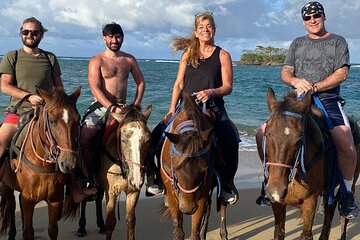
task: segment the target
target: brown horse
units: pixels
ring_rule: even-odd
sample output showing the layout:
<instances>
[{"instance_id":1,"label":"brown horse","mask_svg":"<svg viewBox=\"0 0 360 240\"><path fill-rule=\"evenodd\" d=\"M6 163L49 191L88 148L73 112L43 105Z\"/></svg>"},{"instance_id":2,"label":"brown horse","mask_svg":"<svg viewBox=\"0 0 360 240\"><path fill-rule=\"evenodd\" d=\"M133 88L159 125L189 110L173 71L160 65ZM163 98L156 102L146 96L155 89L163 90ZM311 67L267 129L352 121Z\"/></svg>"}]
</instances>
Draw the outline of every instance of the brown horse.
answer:
<instances>
[{"instance_id":1,"label":"brown horse","mask_svg":"<svg viewBox=\"0 0 360 240\"><path fill-rule=\"evenodd\" d=\"M103 147L103 151L100 155L100 159L102 164L100 176L104 184L105 195L106 199L107 216L105 225L106 229L106 239L111 239L116 222L115 215L115 208L118 196L123 192L126 194L126 213L127 239L135 239L135 208L139 198L141 188L144 182L144 163L148 150L150 142L150 131L147 126L147 121L152 110L151 106L146 109L143 113L139 111L137 107L133 105L129 105L124 110L124 114L112 114L112 118L116 119L115 123L109 118L107 128L111 130L111 134L107 137Z\"/></svg>"},{"instance_id":2,"label":"brown horse","mask_svg":"<svg viewBox=\"0 0 360 240\"><path fill-rule=\"evenodd\" d=\"M325 162L328 166L330 156L325 149L324 140L322 133L318 125L314 119L322 115L321 110L311 105L311 96L308 92L303 100L297 101L295 92L291 92L285 97L283 101L277 101L273 91L270 87L267 96L267 103L271 115L266 124L264 140L264 173L267 183L265 190L271 201L271 205L274 213L275 220L274 239L285 239L285 228L286 206L291 205L299 208L301 212L301 217L303 225L303 230L301 234L301 239L313 239L312 230L317 203L318 196L322 194L323 190L325 175ZM322 239L328 238L335 207L327 205L325 205L326 221L324 221ZM354 185L357 179L357 175L354 180Z\"/></svg>"},{"instance_id":3,"label":"brown horse","mask_svg":"<svg viewBox=\"0 0 360 240\"><path fill-rule=\"evenodd\" d=\"M203 113L192 97L188 95L183 95L183 106L179 113L174 118L170 131L166 133L166 138L163 145L160 162L161 164L161 175L166 191L167 206L162 209L162 214L164 218L172 216L173 224L173 239L179 239L183 240L185 236L183 229L183 214L192 215L191 234L190 239L194 240L201 239L206 239L207 226L211 207L211 195L214 184L214 169L216 154L212 140L213 124L209 117ZM225 219L226 204L221 204L221 239L227 239L227 233Z\"/></svg>"},{"instance_id":4,"label":"brown horse","mask_svg":"<svg viewBox=\"0 0 360 240\"><path fill-rule=\"evenodd\" d=\"M77 143L79 123L80 116L76 108L76 102L80 94L80 86L69 96L62 90L56 90L51 93L39 89L39 93L45 102L45 105L35 110L33 118L27 125L26 133L20 149L16 156L4 163L6 170L1 186L1 193L0 214L3 218L1 232L4 233L9 227L9 239L15 239L16 232L15 219L15 203L14 190L21 192L19 198L22 216L22 221L23 239L34 239L33 216L34 208L37 203L41 201L47 202L48 206L48 231L49 239L57 239L58 233L58 226L57 221L61 218L64 196L64 187L68 179L68 175L77 166L78 158Z\"/></svg>"}]
</instances>

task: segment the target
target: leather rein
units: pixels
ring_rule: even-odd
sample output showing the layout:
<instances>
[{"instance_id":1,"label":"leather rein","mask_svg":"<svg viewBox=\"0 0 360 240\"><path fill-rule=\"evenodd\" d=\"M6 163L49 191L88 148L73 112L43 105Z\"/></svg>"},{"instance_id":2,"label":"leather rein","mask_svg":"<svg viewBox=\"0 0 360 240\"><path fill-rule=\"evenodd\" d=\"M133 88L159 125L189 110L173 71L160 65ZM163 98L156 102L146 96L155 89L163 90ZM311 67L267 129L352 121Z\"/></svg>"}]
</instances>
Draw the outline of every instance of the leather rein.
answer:
<instances>
[{"instance_id":1,"label":"leather rein","mask_svg":"<svg viewBox=\"0 0 360 240\"><path fill-rule=\"evenodd\" d=\"M50 125L48 117L48 111L45 104L40 114L38 114L39 108L35 108L33 117L28 124L27 130L18 155L19 162L15 170L15 172L21 171L21 164L23 160L31 169L40 172L57 172L58 170L57 160L61 153L62 152L68 152L76 154L79 152L71 149L65 148L60 146L57 142L53 135ZM52 169L48 170L41 168L37 166L27 159L24 153L24 149L27 141L30 141L32 151L38 159L45 163L53 164L54 166ZM39 139L40 150L36 148L34 141L33 131L36 123L38 124L38 129L40 132L41 126L40 116L43 120L43 133L47 139L43 140L39 132ZM38 152L42 149L45 154L43 156Z\"/></svg>"}]
</instances>

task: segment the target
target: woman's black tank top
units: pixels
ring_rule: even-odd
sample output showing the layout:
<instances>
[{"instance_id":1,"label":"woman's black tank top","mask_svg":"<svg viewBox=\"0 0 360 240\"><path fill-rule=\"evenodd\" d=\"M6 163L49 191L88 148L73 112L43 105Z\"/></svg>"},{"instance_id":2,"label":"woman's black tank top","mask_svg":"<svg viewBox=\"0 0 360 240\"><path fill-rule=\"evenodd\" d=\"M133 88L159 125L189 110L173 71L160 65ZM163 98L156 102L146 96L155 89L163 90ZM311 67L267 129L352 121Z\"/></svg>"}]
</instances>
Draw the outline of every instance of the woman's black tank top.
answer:
<instances>
[{"instance_id":1,"label":"woman's black tank top","mask_svg":"<svg viewBox=\"0 0 360 240\"><path fill-rule=\"evenodd\" d=\"M200 64L196 69L190 64L187 65L185 75L185 83L183 91L191 94L191 93L207 89L213 88L217 88L222 86L221 68L220 55L219 57L221 48L217 45L215 50L210 57L206 59L200 60ZM222 97L215 97L215 103L219 104L222 103L223 105L223 101Z\"/></svg>"}]
</instances>

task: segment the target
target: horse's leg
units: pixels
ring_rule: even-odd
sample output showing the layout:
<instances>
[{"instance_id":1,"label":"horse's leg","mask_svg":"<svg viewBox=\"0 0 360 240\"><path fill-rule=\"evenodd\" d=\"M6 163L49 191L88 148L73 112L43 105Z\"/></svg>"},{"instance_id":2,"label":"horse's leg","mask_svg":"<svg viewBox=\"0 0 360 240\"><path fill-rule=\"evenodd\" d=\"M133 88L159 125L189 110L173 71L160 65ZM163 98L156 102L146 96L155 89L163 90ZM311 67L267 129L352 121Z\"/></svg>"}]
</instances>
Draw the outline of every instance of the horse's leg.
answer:
<instances>
[{"instance_id":1,"label":"horse's leg","mask_svg":"<svg viewBox=\"0 0 360 240\"><path fill-rule=\"evenodd\" d=\"M200 235L201 225L203 222L203 218L206 217L206 213L208 208L207 203L208 203L208 199L207 198L203 198L198 201L198 208L194 214L192 216L192 221L191 226L192 224L191 231L191 235L189 239L194 240L198 240L200 239ZM205 240L206 238L206 233L205 231L204 238L201 238ZM207 226L204 227L207 228Z\"/></svg>"},{"instance_id":2,"label":"horse's leg","mask_svg":"<svg viewBox=\"0 0 360 240\"><path fill-rule=\"evenodd\" d=\"M8 233L9 240L15 239L16 233L17 233L16 228L15 216L16 204L15 198L13 190L12 189L12 194L10 196L8 208L10 212L10 222L9 235Z\"/></svg>"},{"instance_id":3,"label":"horse's leg","mask_svg":"<svg viewBox=\"0 0 360 240\"><path fill-rule=\"evenodd\" d=\"M78 237L82 237L86 235L87 235L86 227L86 200L83 200L81 203L81 209L80 211L81 213L79 221L79 227L76 234Z\"/></svg>"},{"instance_id":4,"label":"horse's leg","mask_svg":"<svg viewBox=\"0 0 360 240\"><path fill-rule=\"evenodd\" d=\"M305 240L312 240L313 238L312 229L316 210L318 197L317 193L313 193L308 199L305 199L303 203L300 207L300 208L302 215L303 226L303 230L300 236L300 239Z\"/></svg>"},{"instance_id":5,"label":"horse's leg","mask_svg":"<svg viewBox=\"0 0 360 240\"><path fill-rule=\"evenodd\" d=\"M33 218L34 208L36 204L35 202L25 199L21 194L21 199L23 227L23 239L26 240L33 240L34 238Z\"/></svg>"},{"instance_id":6,"label":"horse's leg","mask_svg":"<svg viewBox=\"0 0 360 240\"><path fill-rule=\"evenodd\" d=\"M226 222L226 214L227 204L225 203L221 203L220 214L220 235L222 240L227 240L228 238L228 234Z\"/></svg>"},{"instance_id":7,"label":"horse's leg","mask_svg":"<svg viewBox=\"0 0 360 240\"><path fill-rule=\"evenodd\" d=\"M103 234L104 233L106 232L105 226L102 209L102 202L104 195L104 190L102 189L98 189L97 197L96 197L95 201L96 209L97 225L99 228L99 233Z\"/></svg>"},{"instance_id":8,"label":"horse's leg","mask_svg":"<svg viewBox=\"0 0 360 240\"><path fill-rule=\"evenodd\" d=\"M184 240L185 236L185 234L183 230L183 215L180 211L178 205L178 200L170 193L172 193L171 189L167 195L166 195L168 202L169 209L173 222L173 240Z\"/></svg>"},{"instance_id":9,"label":"horse's leg","mask_svg":"<svg viewBox=\"0 0 360 240\"><path fill-rule=\"evenodd\" d=\"M49 239L57 239L58 233L58 225L59 215L61 216L62 205L62 201L58 201L60 202L49 202L48 205L48 214L49 220L48 231Z\"/></svg>"},{"instance_id":10,"label":"horse's leg","mask_svg":"<svg viewBox=\"0 0 360 240\"><path fill-rule=\"evenodd\" d=\"M5 230L9 229L8 236L9 240L15 240L16 232L15 214L16 204L14 193L14 190L9 187L3 183L0 182L0 189L1 193L0 208L1 212L0 215L2 216L1 220L2 220L1 228Z\"/></svg>"},{"instance_id":11,"label":"horse's leg","mask_svg":"<svg viewBox=\"0 0 360 240\"><path fill-rule=\"evenodd\" d=\"M139 196L140 192L135 192L137 193L132 193L127 195L126 200L126 215L127 235L127 239L130 240L135 240L135 227L136 223L135 208L138 201Z\"/></svg>"},{"instance_id":12,"label":"horse's leg","mask_svg":"<svg viewBox=\"0 0 360 240\"><path fill-rule=\"evenodd\" d=\"M211 210L211 199L210 197L206 208L206 210L205 215L204 215L202 224L200 232L200 239L205 239L206 237L207 232L208 228L208 223Z\"/></svg>"},{"instance_id":13,"label":"horse's leg","mask_svg":"<svg viewBox=\"0 0 360 240\"><path fill-rule=\"evenodd\" d=\"M112 233L115 227L116 221L115 215L116 199L116 195L110 194L108 194L108 196L106 198L107 218L106 216L106 239L109 240L112 238Z\"/></svg>"},{"instance_id":14,"label":"horse's leg","mask_svg":"<svg viewBox=\"0 0 360 240\"><path fill-rule=\"evenodd\" d=\"M286 205L285 205L278 203L271 203L271 204L273 211L275 220L274 237L275 240L284 240L285 238L285 228L286 210Z\"/></svg>"},{"instance_id":15,"label":"horse's leg","mask_svg":"<svg viewBox=\"0 0 360 240\"><path fill-rule=\"evenodd\" d=\"M324 240L329 239L331 228L332 222L337 204L337 201L335 200L332 205L330 205L326 203L324 203L324 220L322 228L320 238L319 236L319 240Z\"/></svg>"}]
</instances>

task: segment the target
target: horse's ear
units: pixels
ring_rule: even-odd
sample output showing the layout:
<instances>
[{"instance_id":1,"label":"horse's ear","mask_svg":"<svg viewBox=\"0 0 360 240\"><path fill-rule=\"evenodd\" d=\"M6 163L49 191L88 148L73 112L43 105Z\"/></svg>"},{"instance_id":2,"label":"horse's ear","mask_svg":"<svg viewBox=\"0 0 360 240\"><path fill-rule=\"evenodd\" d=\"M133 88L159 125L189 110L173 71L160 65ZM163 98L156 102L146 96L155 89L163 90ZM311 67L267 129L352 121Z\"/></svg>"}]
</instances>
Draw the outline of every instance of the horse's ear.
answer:
<instances>
[{"instance_id":1,"label":"horse's ear","mask_svg":"<svg viewBox=\"0 0 360 240\"><path fill-rule=\"evenodd\" d=\"M152 105L149 105L145 110L143 113L144 116L147 121L152 111Z\"/></svg>"},{"instance_id":2,"label":"horse's ear","mask_svg":"<svg viewBox=\"0 0 360 240\"><path fill-rule=\"evenodd\" d=\"M51 98L52 99L53 98L53 94L49 92L47 92L47 91L40 88L37 88L38 91L40 95L45 101L45 102L49 102Z\"/></svg>"},{"instance_id":3,"label":"horse's ear","mask_svg":"<svg viewBox=\"0 0 360 240\"><path fill-rule=\"evenodd\" d=\"M303 99L300 101L302 105L302 113L308 112L310 110L312 97L310 91L308 91Z\"/></svg>"},{"instance_id":4,"label":"horse's ear","mask_svg":"<svg viewBox=\"0 0 360 240\"><path fill-rule=\"evenodd\" d=\"M118 121L119 123L124 119L125 115L126 114L120 113L111 113L112 117Z\"/></svg>"},{"instance_id":5,"label":"horse's ear","mask_svg":"<svg viewBox=\"0 0 360 240\"><path fill-rule=\"evenodd\" d=\"M178 134L173 133L165 132L166 137L171 141L169 142L175 143L173 144L178 144L180 140L180 135Z\"/></svg>"},{"instance_id":6,"label":"horse's ear","mask_svg":"<svg viewBox=\"0 0 360 240\"><path fill-rule=\"evenodd\" d=\"M267 103L268 107L270 113L272 113L274 109L277 102L277 100L274 92L272 88L270 87L269 86L266 98Z\"/></svg>"},{"instance_id":7,"label":"horse's ear","mask_svg":"<svg viewBox=\"0 0 360 240\"><path fill-rule=\"evenodd\" d=\"M203 141L207 141L209 140L211 135L213 132L214 128L213 127L211 128L201 132L200 135L200 136Z\"/></svg>"},{"instance_id":8,"label":"horse's ear","mask_svg":"<svg viewBox=\"0 0 360 240\"><path fill-rule=\"evenodd\" d=\"M79 88L78 86L70 96L71 99L75 104L80 95L81 91L81 86L79 86Z\"/></svg>"}]
</instances>

